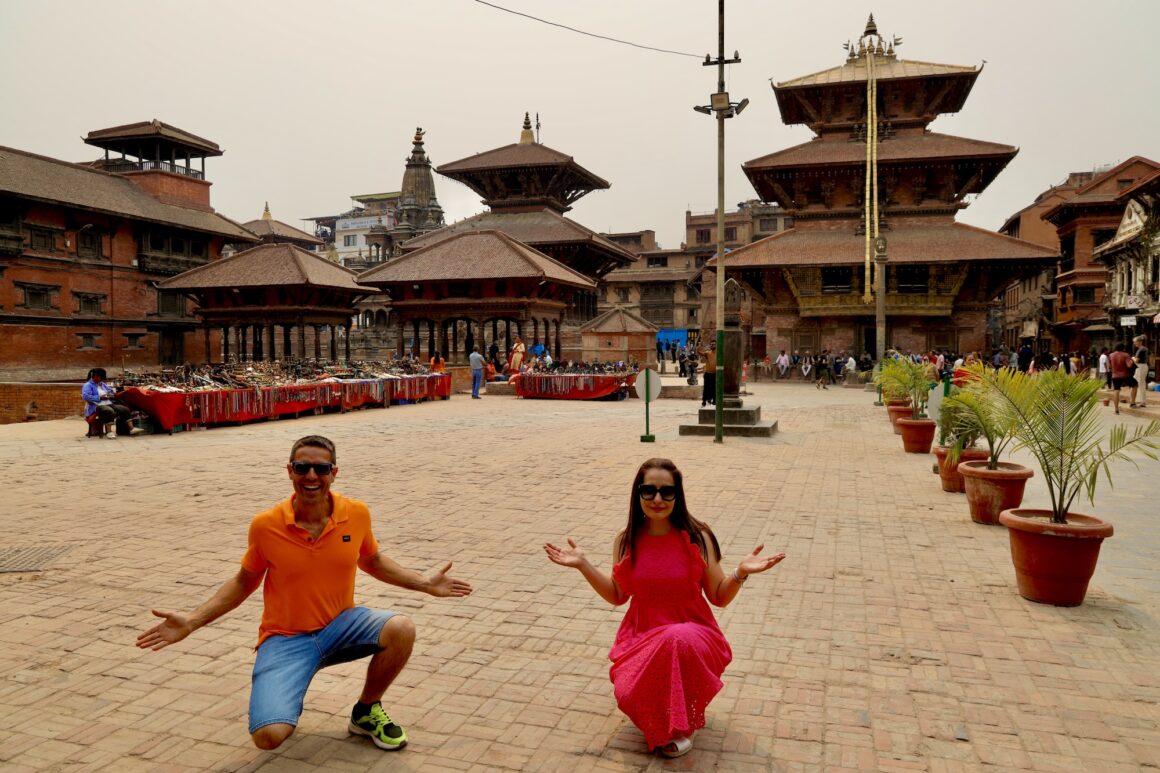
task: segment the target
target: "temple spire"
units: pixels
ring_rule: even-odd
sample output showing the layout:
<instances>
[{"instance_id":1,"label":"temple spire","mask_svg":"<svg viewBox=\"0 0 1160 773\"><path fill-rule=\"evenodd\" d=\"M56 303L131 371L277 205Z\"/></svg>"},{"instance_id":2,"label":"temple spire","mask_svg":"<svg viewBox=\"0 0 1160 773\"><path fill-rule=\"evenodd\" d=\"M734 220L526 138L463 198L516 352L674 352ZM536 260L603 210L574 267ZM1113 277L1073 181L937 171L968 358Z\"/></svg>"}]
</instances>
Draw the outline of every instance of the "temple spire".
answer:
<instances>
[{"instance_id":1,"label":"temple spire","mask_svg":"<svg viewBox=\"0 0 1160 773\"><path fill-rule=\"evenodd\" d=\"M530 119L530 114L526 111L521 133L520 135L519 144L534 144L535 140Z\"/></svg>"},{"instance_id":2,"label":"temple spire","mask_svg":"<svg viewBox=\"0 0 1160 773\"><path fill-rule=\"evenodd\" d=\"M870 35L877 36L879 35L877 27L872 12L869 16L863 35L863 37L872 36Z\"/></svg>"},{"instance_id":3,"label":"temple spire","mask_svg":"<svg viewBox=\"0 0 1160 773\"><path fill-rule=\"evenodd\" d=\"M272 220L272 217L269 206L268 201L265 203L265 207L261 217L262 220L267 221Z\"/></svg>"}]
</instances>

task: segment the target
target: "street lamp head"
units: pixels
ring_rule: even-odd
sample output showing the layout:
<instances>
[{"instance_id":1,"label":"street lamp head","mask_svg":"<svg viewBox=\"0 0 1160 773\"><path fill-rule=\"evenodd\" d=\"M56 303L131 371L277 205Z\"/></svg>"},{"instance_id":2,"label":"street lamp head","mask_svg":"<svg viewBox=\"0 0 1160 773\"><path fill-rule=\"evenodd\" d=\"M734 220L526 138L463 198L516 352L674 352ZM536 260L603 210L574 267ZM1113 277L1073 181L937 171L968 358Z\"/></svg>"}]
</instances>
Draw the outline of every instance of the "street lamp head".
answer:
<instances>
[{"instance_id":1,"label":"street lamp head","mask_svg":"<svg viewBox=\"0 0 1160 773\"><path fill-rule=\"evenodd\" d=\"M749 102L748 98L743 98L735 107L734 111L734 115L738 115L748 106Z\"/></svg>"},{"instance_id":2,"label":"street lamp head","mask_svg":"<svg viewBox=\"0 0 1160 773\"><path fill-rule=\"evenodd\" d=\"M710 115L712 114L712 109L708 106L693 106L694 111L705 114Z\"/></svg>"}]
</instances>

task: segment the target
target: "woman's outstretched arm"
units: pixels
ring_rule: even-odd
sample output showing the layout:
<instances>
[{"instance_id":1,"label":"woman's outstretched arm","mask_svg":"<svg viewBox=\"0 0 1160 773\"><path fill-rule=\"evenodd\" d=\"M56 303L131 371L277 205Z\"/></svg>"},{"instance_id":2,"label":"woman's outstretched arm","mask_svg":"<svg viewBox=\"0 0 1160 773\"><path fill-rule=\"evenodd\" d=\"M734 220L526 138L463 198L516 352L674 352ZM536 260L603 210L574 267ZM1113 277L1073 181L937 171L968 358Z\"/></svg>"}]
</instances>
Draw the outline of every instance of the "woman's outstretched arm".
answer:
<instances>
[{"instance_id":1,"label":"woman's outstretched arm","mask_svg":"<svg viewBox=\"0 0 1160 773\"><path fill-rule=\"evenodd\" d=\"M562 566L578 569L598 595L612 605L620 605L628 599L621 591L612 577L594 566L572 538L567 538L568 547L559 547L549 542L543 546L550 561ZM619 535L613 549L615 555L621 538Z\"/></svg>"},{"instance_id":2,"label":"woman's outstretched arm","mask_svg":"<svg viewBox=\"0 0 1160 773\"><path fill-rule=\"evenodd\" d=\"M766 571L782 561L785 557L784 553L765 556L759 556L765 545L760 544L740 562L736 569L726 574L720 563L720 556L715 554L712 548L712 542L705 533L705 542L708 547L709 558L706 562L706 569L703 582L703 589L707 599L716 606L725 607L736 597L748 576Z\"/></svg>"}]
</instances>

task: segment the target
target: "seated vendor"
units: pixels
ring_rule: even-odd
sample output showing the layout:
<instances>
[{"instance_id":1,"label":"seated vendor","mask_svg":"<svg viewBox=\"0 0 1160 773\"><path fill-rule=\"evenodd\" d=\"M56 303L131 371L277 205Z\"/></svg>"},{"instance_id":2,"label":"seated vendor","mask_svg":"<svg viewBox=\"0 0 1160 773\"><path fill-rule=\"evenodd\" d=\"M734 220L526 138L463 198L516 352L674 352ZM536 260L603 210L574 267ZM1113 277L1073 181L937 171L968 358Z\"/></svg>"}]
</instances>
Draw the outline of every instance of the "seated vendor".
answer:
<instances>
[{"instance_id":1,"label":"seated vendor","mask_svg":"<svg viewBox=\"0 0 1160 773\"><path fill-rule=\"evenodd\" d=\"M114 439L118 434L130 436L140 434L143 430L131 426L129 421L131 414L129 407L114 402L114 388L105 382L108 373L102 367L89 370L88 379L82 387L82 398L86 404L84 414L87 421L97 421L99 428L98 434L105 436L104 428L107 424L116 422L116 430L106 435Z\"/></svg>"}]
</instances>

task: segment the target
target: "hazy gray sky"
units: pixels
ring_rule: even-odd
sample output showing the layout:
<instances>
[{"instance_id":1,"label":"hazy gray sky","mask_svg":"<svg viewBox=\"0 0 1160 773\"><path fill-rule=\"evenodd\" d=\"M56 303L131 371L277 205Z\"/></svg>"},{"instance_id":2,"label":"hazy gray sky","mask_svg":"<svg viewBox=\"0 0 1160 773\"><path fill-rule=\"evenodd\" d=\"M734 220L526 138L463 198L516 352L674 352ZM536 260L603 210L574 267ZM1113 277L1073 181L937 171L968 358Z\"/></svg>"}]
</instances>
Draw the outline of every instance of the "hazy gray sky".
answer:
<instances>
[{"instance_id":1,"label":"hazy gray sky","mask_svg":"<svg viewBox=\"0 0 1160 773\"><path fill-rule=\"evenodd\" d=\"M156 118L217 142L227 153L206 163L215 209L241 222L258 217L267 199L276 218L300 226L300 218L343 211L354 194L398 190L415 126L427 130L427 149L436 165L517 141L524 110L541 114L543 144L565 152L613 185L578 202L570 216L596 230L654 229L664 247L679 247L686 208L707 212L715 207L715 121L691 110L715 90L715 68L703 67L699 59L640 50L548 27L468 0L309 2L302 0L105 0L4 0L0 5L0 93L5 94L0 144L68 160L88 160L101 154L78 139L90 130ZM1160 101L1155 96L1155 31L1160 28L1160 3L1149 0L1051 0L812 2L726 0L726 49L740 51L742 62L729 68L729 92L751 106L727 125L727 207L754 196L740 163L809 139L807 128L783 126L769 84L842 64L842 42L859 37L871 10L883 34L903 36L900 58L985 67L962 113L937 119L934 131L1020 146L1020 154L960 219L992 229L1066 174L1140 155L1160 160ZM712 0L494 0L498 4L592 32L703 56L716 50L717 3ZM437 193L450 222L482 210L477 197L458 183L436 176Z\"/></svg>"}]
</instances>

